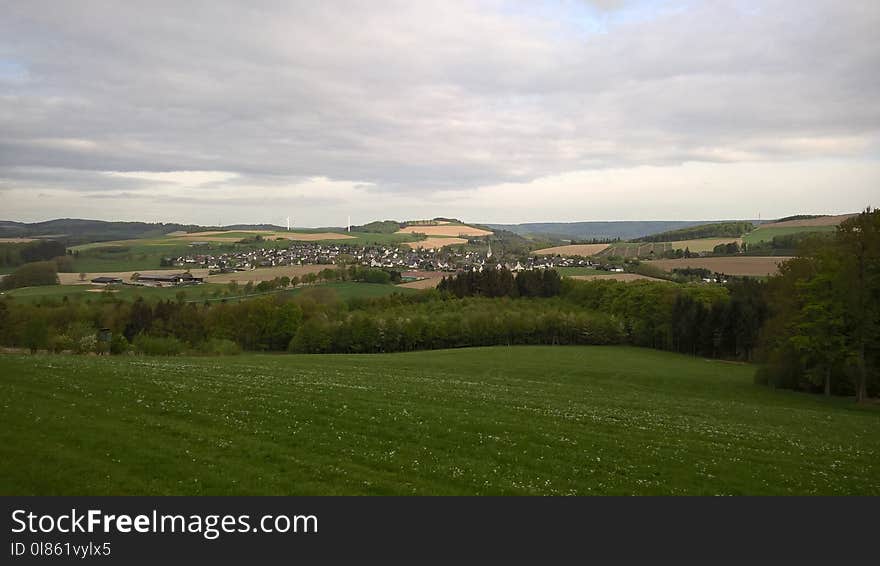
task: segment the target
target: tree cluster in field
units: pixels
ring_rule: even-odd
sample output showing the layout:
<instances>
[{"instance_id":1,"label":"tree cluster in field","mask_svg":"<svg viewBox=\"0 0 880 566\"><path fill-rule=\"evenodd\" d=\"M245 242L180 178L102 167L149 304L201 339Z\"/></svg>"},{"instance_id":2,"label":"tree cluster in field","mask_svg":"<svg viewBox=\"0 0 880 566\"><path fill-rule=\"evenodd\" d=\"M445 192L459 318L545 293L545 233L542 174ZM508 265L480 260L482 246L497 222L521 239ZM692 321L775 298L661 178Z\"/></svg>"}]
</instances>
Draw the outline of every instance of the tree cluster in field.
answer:
<instances>
[{"instance_id":1,"label":"tree cluster in field","mask_svg":"<svg viewBox=\"0 0 880 566\"><path fill-rule=\"evenodd\" d=\"M655 242L671 242L683 240L710 238L739 237L751 231L756 227L750 222L724 222L690 227L637 238L631 241L644 243Z\"/></svg>"},{"instance_id":2,"label":"tree cluster in field","mask_svg":"<svg viewBox=\"0 0 880 566\"><path fill-rule=\"evenodd\" d=\"M515 274L506 269L487 269L481 272L475 271L467 271L443 278L437 288L440 292L448 292L459 298L476 296L489 297L551 297L559 295L562 290L562 280L558 273L553 269L521 271Z\"/></svg>"},{"instance_id":3,"label":"tree cluster in field","mask_svg":"<svg viewBox=\"0 0 880 566\"><path fill-rule=\"evenodd\" d=\"M52 261L42 261L24 264L12 273L0 280L0 289L5 290L9 290L22 287L52 285L56 285L59 283L57 262Z\"/></svg>"},{"instance_id":4,"label":"tree cluster in field","mask_svg":"<svg viewBox=\"0 0 880 566\"><path fill-rule=\"evenodd\" d=\"M352 226L351 230L356 232L386 234L392 234L398 232L402 226L399 222L391 220L387 220L383 221L376 221L357 226Z\"/></svg>"},{"instance_id":5,"label":"tree cluster in field","mask_svg":"<svg viewBox=\"0 0 880 566\"><path fill-rule=\"evenodd\" d=\"M719 244L713 248L713 255L736 255L742 252L742 248L738 242L734 241L729 243Z\"/></svg>"},{"instance_id":6,"label":"tree cluster in field","mask_svg":"<svg viewBox=\"0 0 880 566\"><path fill-rule=\"evenodd\" d=\"M812 232L806 231L789 234L775 236L769 240L752 243L744 243L742 247L742 252L752 255L774 255L793 254L798 250L806 246L817 245L810 242L834 239L834 232Z\"/></svg>"},{"instance_id":7,"label":"tree cluster in field","mask_svg":"<svg viewBox=\"0 0 880 566\"><path fill-rule=\"evenodd\" d=\"M61 242L50 240L39 240L30 242L6 242L0 243L0 268L16 267L28 263L52 260L54 258L61 256L65 256L66 250L65 245Z\"/></svg>"}]
</instances>

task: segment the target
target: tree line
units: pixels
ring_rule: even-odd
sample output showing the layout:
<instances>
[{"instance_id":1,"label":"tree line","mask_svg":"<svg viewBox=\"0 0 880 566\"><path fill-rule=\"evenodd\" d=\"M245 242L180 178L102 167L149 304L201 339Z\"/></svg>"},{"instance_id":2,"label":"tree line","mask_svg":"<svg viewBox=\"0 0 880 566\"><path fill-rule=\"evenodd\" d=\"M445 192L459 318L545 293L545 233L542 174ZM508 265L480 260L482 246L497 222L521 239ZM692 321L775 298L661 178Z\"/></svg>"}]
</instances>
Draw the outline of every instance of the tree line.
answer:
<instances>
[{"instance_id":1,"label":"tree line","mask_svg":"<svg viewBox=\"0 0 880 566\"><path fill-rule=\"evenodd\" d=\"M880 363L880 211L869 210L840 224L833 236L807 239L799 256L783 265L780 276L772 278L768 285L768 297L773 310L764 331L765 363L757 375L760 382L780 387L823 392L827 394L854 394L859 401L877 392Z\"/></svg>"},{"instance_id":2,"label":"tree line","mask_svg":"<svg viewBox=\"0 0 880 566\"><path fill-rule=\"evenodd\" d=\"M0 268L16 267L28 263L52 260L54 258L66 255L66 246L61 242L50 240L38 240L29 242L6 242L0 243Z\"/></svg>"}]
</instances>

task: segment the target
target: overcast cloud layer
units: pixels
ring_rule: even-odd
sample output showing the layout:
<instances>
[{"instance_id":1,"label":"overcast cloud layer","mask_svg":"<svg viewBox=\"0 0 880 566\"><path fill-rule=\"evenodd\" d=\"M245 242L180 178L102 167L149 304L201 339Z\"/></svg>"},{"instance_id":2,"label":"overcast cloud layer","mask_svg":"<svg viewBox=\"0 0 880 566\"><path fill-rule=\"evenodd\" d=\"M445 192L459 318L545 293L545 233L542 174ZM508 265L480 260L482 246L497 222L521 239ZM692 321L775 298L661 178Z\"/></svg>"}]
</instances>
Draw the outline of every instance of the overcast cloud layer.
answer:
<instances>
[{"instance_id":1,"label":"overcast cloud layer","mask_svg":"<svg viewBox=\"0 0 880 566\"><path fill-rule=\"evenodd\" d=\"M453 216L473 221L510 222L558 220L756 218L807 212L849 212L879 201L880 185L880 2L795 0L656 2L627 1L489 2L164 2L0 1L0 218L29 221L63 217L214 223L281 222L290 214L298 225L341 225L349 213L357 221Z\"/></svg>"}]
</instances>

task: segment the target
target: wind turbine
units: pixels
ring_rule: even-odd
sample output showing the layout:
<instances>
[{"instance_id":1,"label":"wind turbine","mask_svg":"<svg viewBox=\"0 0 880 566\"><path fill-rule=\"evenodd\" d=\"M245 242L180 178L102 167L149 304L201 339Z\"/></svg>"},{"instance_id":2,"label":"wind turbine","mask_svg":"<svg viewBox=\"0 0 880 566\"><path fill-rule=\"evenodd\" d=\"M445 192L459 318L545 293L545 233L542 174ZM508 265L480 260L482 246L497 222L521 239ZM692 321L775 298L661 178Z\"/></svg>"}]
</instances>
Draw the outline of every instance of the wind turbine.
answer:
<instances>
[{"instance_id":1,"label":"wind turbine","mask_svg":"<svg viewBox=\"0 0 880 566\"><path fill-rule=\"evenodd\" d=\"M347 231L350 232L351 232L351 218L349 214L347 221Z\"/></svg>"},{"instance_id":2,"label":"wind turbine","mask_svg":"<svg viewBox=\"0 0 880 566\"><path fill-rule=\"evenodd\" d=\"M286 220L287 222L287 231L289 232L291 229L291 220L290 216L287 216Z\"/></svg>"}]
</instances>

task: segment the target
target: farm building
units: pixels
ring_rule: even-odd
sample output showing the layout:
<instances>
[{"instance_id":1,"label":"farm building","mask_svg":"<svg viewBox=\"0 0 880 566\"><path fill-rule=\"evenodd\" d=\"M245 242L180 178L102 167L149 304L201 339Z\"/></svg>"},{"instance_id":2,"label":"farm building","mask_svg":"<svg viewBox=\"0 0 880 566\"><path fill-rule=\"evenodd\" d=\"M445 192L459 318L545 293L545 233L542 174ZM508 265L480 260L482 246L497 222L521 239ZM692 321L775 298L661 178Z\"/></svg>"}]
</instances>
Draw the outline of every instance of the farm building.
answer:
<instances>
[{"instance_id":1,"label":"farm building","mask_svg":"<svg viewBox=\"0 0 880 566\"><path fill-rule=\"evenodd\" d=\"M92 279L89 281L93 284L107 285L116 284L122 284L123 280L121 278L117 277L100 276Z\"/></svg>"},{"instance_id":2,"label":"farm building","mask_svg":"<svg viewBox=\"0 0 880 566\"><path fill-rule=\"evenodd\" d=\"M167 285L197 285L203 282L202 278L192 276L190 273L179 273L177 274L138 274L135 279L139 283L147 285L154 285L158 286Z\"/></svg>"}]
</instances>

